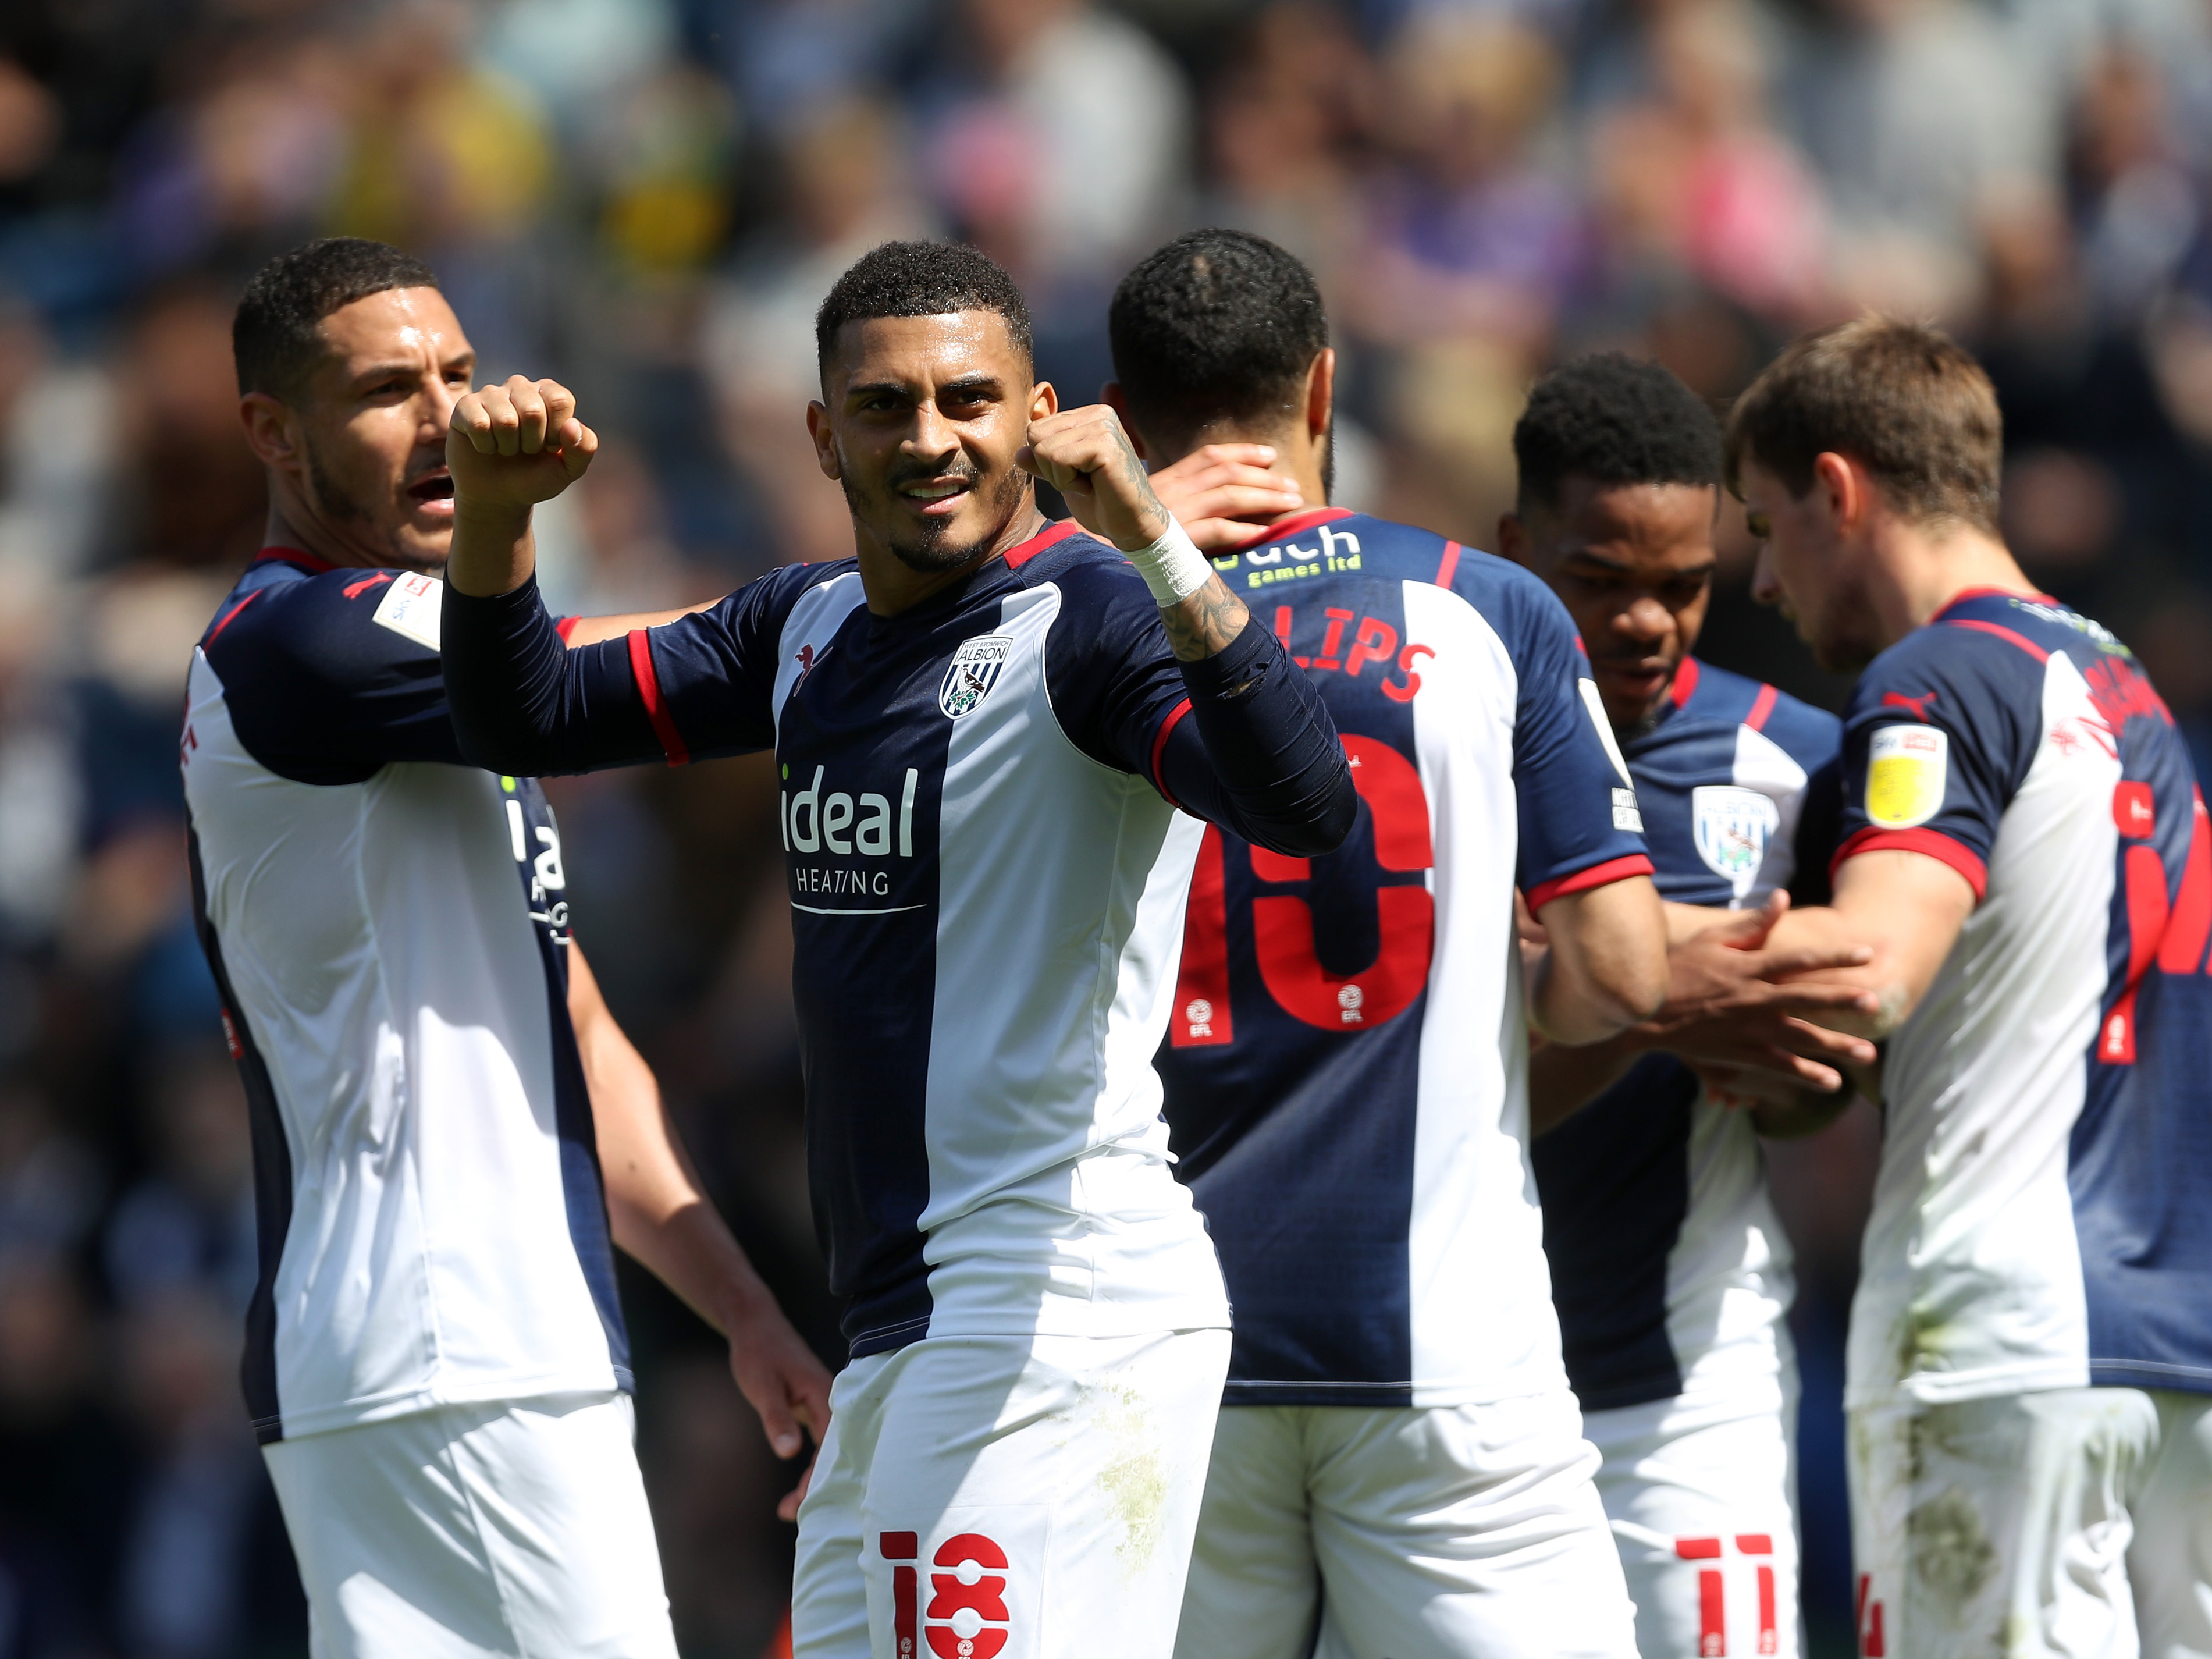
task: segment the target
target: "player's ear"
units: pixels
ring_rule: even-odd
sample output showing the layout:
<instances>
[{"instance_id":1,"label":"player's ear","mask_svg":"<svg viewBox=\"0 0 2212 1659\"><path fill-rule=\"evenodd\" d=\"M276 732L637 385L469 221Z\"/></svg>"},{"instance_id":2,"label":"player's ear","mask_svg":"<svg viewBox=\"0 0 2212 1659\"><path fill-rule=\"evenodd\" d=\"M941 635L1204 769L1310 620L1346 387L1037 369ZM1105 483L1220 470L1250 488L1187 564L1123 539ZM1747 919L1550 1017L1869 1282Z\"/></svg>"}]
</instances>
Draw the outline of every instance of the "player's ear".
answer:
<instances>
[{"instance_id":1,"label":"player's ear","mask_svg":"<svg viewBox=\"0 0 2212 1659\"><path fill-rule=\"evenodd\" d=\"M809 434L813 442L819 467L824 477L833 481L841 480L842 472L837 452L827 409L822 402L816 400L808 403L805 418Z\"/></svg>"},{"instance_id":2,"label":"player's ear","mask_svg":"<svg viewBox=\"0 0 2212 1659\"><path fill-rule=\"evenodd\" d=\"M1333 348L1324 347L1308 368L1305 392L1305 423L1308 433L1316 442L1326 439L1333 421L1333 403L1336 355Z\"/></svg>"},{"instance_id":3,"label":"player's ear","mask_svg":"<svg viewBox=\"0 0 2212 1659\"><path fill-rule=\"evenodd\" d=\"M1114 410L1138 458L1141 460L1149 459L1148 448L1141 433L1131 418L1124 392L1119 380L1109 380L1102 385L1099 401Z\"/></svg>"},{"instance_id":4,"label":"player's ear","mask_svg":"<svg viewBox=\"0 0 2212 1659\"><path fill-rule=\"evenodd\" d=\"M299 468L298 446L292 412L288 405L269 393L256 392L245 394L240 399L240 414L248 447L264 465L277 471L294 471Z\"/></svg>"},{"instance_id":5,"label":"player's ear","mask_svg":"<svg viewBox=\"0 0 2212 1659\"><path fill-rule=\"evenodd\" d=\"M1850 459L1837 452L1821 452L1814 459L1812 487L1822 492L1836 528L1845 532L1859 526L1875 504L1869 477Z\"/></svg>"},{"instance_id":6,"label":"player's ear","mask_svg":"<svg viewBox=\"0 0 2212 1659\"><path fill-rule=\"evenodd\" d=\"M1031 422L1045 419L1060 411L1056 390L1049 381L1038 380L1033 384L1030 415Z\"/></svg>"}]
</instances>

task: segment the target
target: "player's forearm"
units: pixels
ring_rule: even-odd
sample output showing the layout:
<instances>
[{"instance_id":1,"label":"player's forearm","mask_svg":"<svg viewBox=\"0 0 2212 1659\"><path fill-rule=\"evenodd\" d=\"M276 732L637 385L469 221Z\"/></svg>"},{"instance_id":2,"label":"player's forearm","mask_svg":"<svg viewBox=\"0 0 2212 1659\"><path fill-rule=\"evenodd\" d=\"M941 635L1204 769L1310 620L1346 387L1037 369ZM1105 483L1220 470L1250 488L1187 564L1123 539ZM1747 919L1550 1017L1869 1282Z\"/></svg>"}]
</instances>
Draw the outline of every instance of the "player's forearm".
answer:
<instances>
[{"instance_id":1,"label":"player's forearm","mask_svg":"<svg viewBox=\"0 0 2212 1659\"><path fill-rule=\"evenodd\" d=\"M534 547L529 507L472 501L457 492L454 512L454 526L447 573L447 585L467 595L488 596L509 592L529 579L534 571Z\"/></svg>"},{"instance_id":2,"label":"player's forearm","mask_svg":"<svg viewBox=\"0 0 2212 1659\"><path fill-rule=\"evenodd\" d=\"M1271 633L1249 626L1225 649L1182 665L1197 740L1176 727L1160 757L1160 773L1170 795L1187 808L1263 847L1291 857L1322 856L1340 846L1357 818L1358 801L1342 741L1312 682L1291 663Z\"/></svg>"},{"instance_id":3,"label":"player's forearm","mask_svg":"<svg viewBox=\"0 0 2212 1659\"><path fill-rule=\"evenodd\" d=\"M1831 1094L1802 1091L1786 1103L1769 1102L1751 1109L1752 1122L1756 1132L1764 1138L1773 1139L1796 1139L1816 1133L1835 1121L1856 1097L1856 1091L1849 1084Z\"/></svg>"},{"instance_id":4,"label":"player's forearm","mask_svg":"<svg viewBox=\"0 0 2212 1659\"><path fill-rule=\"evenodd\" d=\"M650 1271L718 1331L726 1335L774 1304L774 1298L702 1189L693 1166L674 1131L651 1070L608 1012L579 951L572 957L571 1011L593 1114L596 1140L614 1243Z\"/></svg>"},{"instance_id":5,"label":"player's forearm","mask_svg":"<svg viewBox=\"0 0 2212 1659\"><path fill-rule=\"evenodd\" d=\"M1577 1046L1607 1040L1658 1011L1668 989L1667 924L1650 878L1640 875L1551 899L1537 915L1551 943L1528 986L1529 1015L1540 1031L1554 1042Z\"/></svg>"},{"instance_id":6,"label":"player's forearm","mask_svg":"<svg viewBox=\"0 0 2212 1659\"><path fill-rule=\"evenodd\" d=\"M1178 661L1193 662L1210 658L1228 648L1244 630L1250 616L1243 603L1215 575L1210 575L1205 584L1176 603L1162 606L1162 620Z\"/></svg>"}]
</instances>

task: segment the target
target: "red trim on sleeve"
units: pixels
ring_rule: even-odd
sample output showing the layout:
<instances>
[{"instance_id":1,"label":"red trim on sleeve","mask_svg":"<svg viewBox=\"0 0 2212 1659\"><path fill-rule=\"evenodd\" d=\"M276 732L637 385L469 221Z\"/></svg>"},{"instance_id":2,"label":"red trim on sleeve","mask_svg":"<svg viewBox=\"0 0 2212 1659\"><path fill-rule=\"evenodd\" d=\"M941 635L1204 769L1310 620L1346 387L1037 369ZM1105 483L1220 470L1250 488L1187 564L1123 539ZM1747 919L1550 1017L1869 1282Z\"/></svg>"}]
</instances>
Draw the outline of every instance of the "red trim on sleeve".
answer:
<instances>
[{"instance_id":1,"label":"red trim on sleeve","mask_svg":"<svg viewBox=\"0 0 2212 1659\"><path fill-rule=\"evenodd\" d=\"M648 629L632 629L627 635L629 653L637 690L649 720L671 767L689 763L689 754L663 696L651 654Z\"/></svg>"},{"instance_id":2,"label":"red trim on sleeve","mask_svg":"<svg viewBox=\"0 0 2212 1659\"><path fill-rule=\"evenodd\" d=\"M1999 624L1978 619L1956 619L1942 625L1979 631L2000 638L2026 652L2039 663L2047 662L2051 653L2014 630Z\"/></svg>"},{"instance_id":3,"label":"red trim on sleeve","mask_svg":"<svg viewBox=\"0 0 2212 1659\"><path fill-rule=\"evenodd\" d=\"M580 617L564 617L556 621L556 630L565 645L572 643L574 632L583 619Z\"/></svg>"},{"instance_id":4,"label":"red trim on sleeve","mask_svg":"<svg viewBox=\"0 0 2212 1659\"><path fill-rule=\"evenodd\" d=\"M1648 856L1639 854L1614 858L1539 885L1524 896L1532 915L1558 897L1596 888L1631 878L1652 874L1655 867Z\"/></svg>"},{"instance_id":5,"label":"red trim on sleeve","mask_svg":"<svg viewBox=\"0 0 2212 1659\"><path fill-rule=\"evenodd\" d=\"M1455 541L1447 540L1433 585L1448 588L1455 577L1462 547Z\"/></svg>"},{"instance_id":6,"label":"red trim on sleeve","mask_svg":"<svg viewBox=\"0 0 2212 1659\"><path fill-rule=\"evenodd\" d=\"M1036 536L1008 550L1003 556L1009 568L1019 569L1039 554L1077 532L1080 527L1073 519L1050 522Z\"/></svg>"},{"instance_id":7,"label":"red trim on sleeve","mask_svg":"<svg viewBox=\"0 0 2212 1659\"><path fill-rule=\"evenodd\" d=\"M271 545L262 550L251 562L256 564L269 562L282 562L292 565L311 574L325 574L340 568L334 563L301 550L279 545Z\"/></svg>"},{"instance_id":8,"label":"red trim on sleeve","mask_svg":"<svg viewBox=\"0 0 2212 1659\"><path fill-rule=\"evenodd\" d=\"M1771 684L1762 684L1749 712L1741 724L1755 732L1761 731L1777 703L1778 694L1776 688Z\"/></svg>"},{"instance_id":9,"label":"red trim on sleeve","mask_svg":"<svg viewBox=\"0 0 2212 1659\"><path fill-rule=\"evenodd\" d=\"M1307 529L1355 515L1352 509L1333 507L1308 509L1273 522L1248 540L1222 550L1223 555L1243 552L1267 543L1293 536Z\"/></svg>"},{"instance_id":10,"label":"red trim on sleeve","mask_svg":"<svg viewBox=\"0 0 2212 1659\"><path fill-rule=\"evenodd\" d=\"M1162 797L1171 805L1180 809L1180 804L1167 788L1160 769L1165 746L1174 727L1192 711L1191 699L1184 697L1164 718L1156 734L1151 753L1151 767L1156 787Z\"/></svg>"},{"instance_id":11,"label":"red trim on sleeve","mask_svg":"<svg viewBox=\"0 0 2212 1659\"><path fill-rule=\"evenodd\" d=\"M1952 867L1968 881L1978 903L1986 896L1987 874L1984 860L1965 844L1942 832L1923 828L1893 831L1869 825L1856 831L1839 847L1830 862L1831 880L1846 860L1860 854L1879 850L1902 850L1921 854Z\"/></svg>"},{"instance_id":12,"label":"red trim on sleeve","mask_svg":"<svg viewBox=\"0 0 2212 1659\"><path fill-rule=\"evenodd\" d=\"M1694 658L1686 656L1679 665L1669 694L1674 705L1679 708L1685 707L1695 693L1700 677L1700 665Z\"/></svg>"},{"instance_id":13,"label":"red trim on sleeve","mask_svg":"<svg viewBox=\"0 0 2212 1659\"><path fill-rule=\"evenodd\" d=\"M212 645L219 635L244 609L268 590L264 587L255 590L226 613L210 632L202 645L203 650Z\"/></svg>"}]
</instances>

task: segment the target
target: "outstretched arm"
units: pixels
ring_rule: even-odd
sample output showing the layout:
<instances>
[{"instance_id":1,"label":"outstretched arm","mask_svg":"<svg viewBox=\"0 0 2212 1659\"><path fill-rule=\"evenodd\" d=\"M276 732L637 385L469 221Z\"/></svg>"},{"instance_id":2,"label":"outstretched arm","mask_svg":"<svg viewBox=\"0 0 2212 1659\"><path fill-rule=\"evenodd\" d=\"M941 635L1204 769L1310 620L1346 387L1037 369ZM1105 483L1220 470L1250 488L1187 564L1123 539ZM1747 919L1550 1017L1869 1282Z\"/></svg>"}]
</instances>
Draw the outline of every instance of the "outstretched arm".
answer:
<instances>
[{"instance_id":1,"label":"outstretched arm","mask_svg":"<svg viewBox=\"0 0 2212 1659\"><path fill-rule=\"evenodd\" d=\"M670 1122L653 1074L609 1012L582 952L571 940L569 956L569 1010L592 1108L598 1149L615 1243L654 1273L728 1342L732 1372L779 1458L794 1458L803 1449L802 1427L819 1441L829 1423L830 1374L793 1328L701 1188L696 1170Z\"/></svg>"}]
</instances>

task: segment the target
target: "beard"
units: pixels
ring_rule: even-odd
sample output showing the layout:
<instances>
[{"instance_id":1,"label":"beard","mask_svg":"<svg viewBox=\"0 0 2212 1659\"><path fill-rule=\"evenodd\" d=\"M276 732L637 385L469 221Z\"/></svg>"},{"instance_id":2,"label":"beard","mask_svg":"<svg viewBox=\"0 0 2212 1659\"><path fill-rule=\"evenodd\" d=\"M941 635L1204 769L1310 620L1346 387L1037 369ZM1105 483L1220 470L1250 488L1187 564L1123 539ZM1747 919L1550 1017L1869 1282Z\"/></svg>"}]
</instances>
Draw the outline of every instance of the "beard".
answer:
<instances>
[{"instance_id":1,"label":"beard","mask_svg":"<svg viewBox=\"0 0 2212 1659\"><path fill-rule=\"evenodd\" d=\"M391 567L433 573L441 572L447 559L443 553L427 557L407 548L398 525L380 519L362 496L337 477L312 435L303 434L302 448L307 491L311 504L331 525L345 526L376 548L379 554Z\"/></svg>"},{"instance_id":2,"label":"beard","mask_svg":"<svg viewBox=\"0 0 2212 1659\"><path fill-rule=\"evenodd\" d=\"M891 552L909 568L921 574L942 574L975 562L990 548L1019 507L1029 489L1028 474L1012 467L987 497L996 522L979 538L965 542L953 541L950 523L926 524L915 533L883 538ZM982 500L980 470L963 454L950 466L897 466L877 486L863 490L856 482L853 467L841 453L840 481L851 515L860 523L891 520L890 501L906 483L952 477L961 479Z\"/></svg>"}]
</instances>

